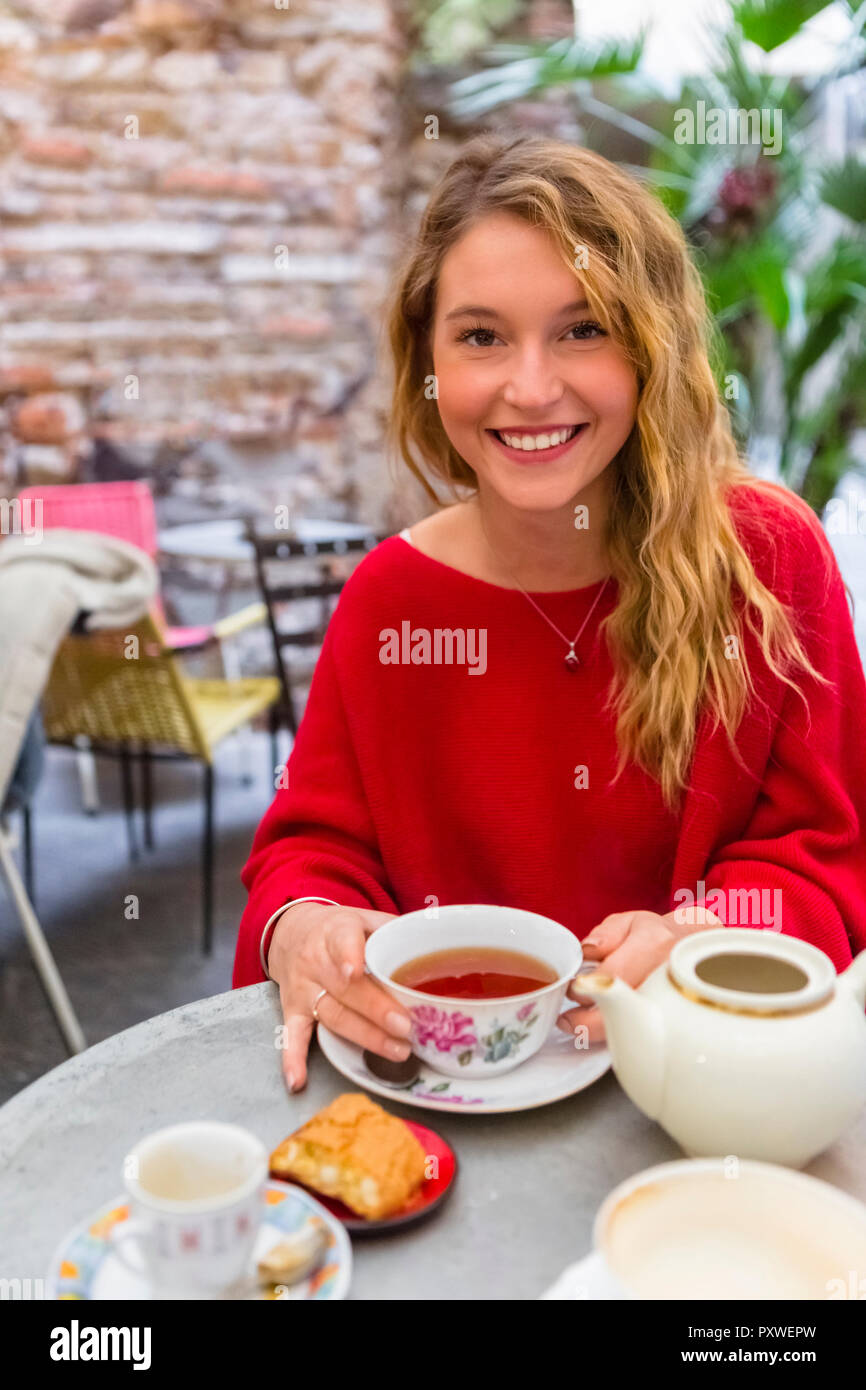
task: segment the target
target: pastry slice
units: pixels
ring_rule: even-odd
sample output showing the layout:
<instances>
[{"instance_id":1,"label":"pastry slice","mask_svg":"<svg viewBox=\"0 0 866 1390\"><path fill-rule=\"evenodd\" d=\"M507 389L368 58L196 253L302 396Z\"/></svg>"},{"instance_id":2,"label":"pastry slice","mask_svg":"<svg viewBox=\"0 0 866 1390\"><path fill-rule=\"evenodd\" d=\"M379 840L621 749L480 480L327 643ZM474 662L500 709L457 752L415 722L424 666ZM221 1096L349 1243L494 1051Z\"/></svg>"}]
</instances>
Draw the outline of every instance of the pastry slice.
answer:
<instances>
[{"instance_id":1,"label":"pastry slice","mask_svg":"<svg viewBox=\"0 0 866 1390\"><path fill-rule=\"evenodd\" d=\"M272 1176L297 1181L322 1194L338 1198L354 1212L368 1219L380 1219L401 1209L419 1188L425 1177L426 1156L423 1148L405 1124L361 1093L343 1093L281 1143L269 1157Z\"/></svg>"}]
</instances>

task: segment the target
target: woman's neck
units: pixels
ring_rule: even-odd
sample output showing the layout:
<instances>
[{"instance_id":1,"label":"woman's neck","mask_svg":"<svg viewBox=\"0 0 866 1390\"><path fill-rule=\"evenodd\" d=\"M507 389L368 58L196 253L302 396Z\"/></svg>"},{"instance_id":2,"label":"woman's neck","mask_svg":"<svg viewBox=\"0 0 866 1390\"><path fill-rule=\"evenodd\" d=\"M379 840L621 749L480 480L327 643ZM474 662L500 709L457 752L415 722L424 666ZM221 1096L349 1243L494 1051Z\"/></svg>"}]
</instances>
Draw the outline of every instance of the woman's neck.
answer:
<instances>
[{"instance_id":1,"label":"woman's neck","mask_svg":"<svg viewBox=\"0 0 866 1390\"><path fill-rule=\"evenodd\" d=\"M492 582L507 585L514 583L527 590L537 592L579 589L599 582L611 572L604 544L605 518L597 495L585 513L577 512L572 504L560 512L518 512L488 492L477 494L468 505L467 519L474 532L482 560L496 575Z\"/></svg>"}]
</instances>

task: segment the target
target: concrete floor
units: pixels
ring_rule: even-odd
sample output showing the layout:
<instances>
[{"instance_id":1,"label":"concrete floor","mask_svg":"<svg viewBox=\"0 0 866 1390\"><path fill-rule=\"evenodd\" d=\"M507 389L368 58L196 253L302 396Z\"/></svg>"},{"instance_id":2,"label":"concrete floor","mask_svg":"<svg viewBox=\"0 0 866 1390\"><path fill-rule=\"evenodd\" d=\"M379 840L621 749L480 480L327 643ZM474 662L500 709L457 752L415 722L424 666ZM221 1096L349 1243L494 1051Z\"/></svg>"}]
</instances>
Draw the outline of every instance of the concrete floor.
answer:
<instances>
[{"instance_id":1,"label":"concrete floor","mask_svg":"<svg viewBox=\"0 0 866 1390\"><path fill-rule=\"evenodd\" d=\"M97 760L102 809L95 818L82 813L74 754L64 749L48 749L44 774L34 805L36 910L90 1045L156 1014L230 988L237 927L247 896L239 877L257 825L274 794L268 737L250 734L245 757L253 777L252 785L242 785L243 750L234 739L222 747L216 769L214 950L211 958L202 955L200 855L202 812L200 764L183 762L155 764L154 850L142 852L138 863L130 863L121 804L119 769L114 759ZM0 887L0 1103L68 1057L4 889ZM125 914L127 896L138 896L138 920L128 920ZM285 758L289 747L284 735L280 754Z\"/></svg>"}]
</instances>

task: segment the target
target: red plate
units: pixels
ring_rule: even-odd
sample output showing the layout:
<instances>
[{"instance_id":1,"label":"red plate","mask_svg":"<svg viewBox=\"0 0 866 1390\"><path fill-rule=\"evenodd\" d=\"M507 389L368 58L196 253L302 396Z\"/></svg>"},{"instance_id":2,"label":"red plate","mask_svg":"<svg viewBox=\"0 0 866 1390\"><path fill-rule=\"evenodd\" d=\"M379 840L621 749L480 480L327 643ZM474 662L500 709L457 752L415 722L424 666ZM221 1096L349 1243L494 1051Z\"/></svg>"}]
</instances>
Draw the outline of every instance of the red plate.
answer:
<instances>
[{"instance_id":1,"label":"red plate","mask_svg":"<svg viewBox=\"0 0 866 1390\"><path fill-rule=\"evenodd\" d=\"M423 1181L420 1187L404 1206L390 1216L377 1220L371 1220L358 1215L338 1199L328 1196L293 1179L272 1172L271 1176L300 1187L309 1192L355 1236L406 1225L423 1219L444 1202L453 1187L458 1167L455 1153L439 1133L413 1121L402 1121L422 1145L428 1158L435 1158L437 1175Z\"/></svg>"}]
</instances>

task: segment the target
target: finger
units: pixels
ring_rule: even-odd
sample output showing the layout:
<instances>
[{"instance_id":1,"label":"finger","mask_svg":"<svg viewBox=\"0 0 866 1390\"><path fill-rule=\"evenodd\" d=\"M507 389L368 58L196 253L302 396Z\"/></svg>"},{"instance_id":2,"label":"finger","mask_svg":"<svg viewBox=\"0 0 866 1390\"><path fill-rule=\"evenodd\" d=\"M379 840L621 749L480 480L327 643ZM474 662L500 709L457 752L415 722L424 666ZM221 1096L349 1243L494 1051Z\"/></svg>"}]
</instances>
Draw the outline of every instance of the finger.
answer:
<instances>
[{"instance_id":1,"label":"finger","mask_svg":"<svg viewBox=\"0 0 866 1390\"><path fill-rule=\"evenodd\" d=\"M408 1039L398 1039L391 1036L374 1022L358 1013L341 1000L327 994L321 1000L318 1006L319 1017L329 1030L362 1047L392 1060L405 1060L411 1054L411 1045Z\"/></svg>"},{"instance_id":2,"label":"finger","mask_svg":"<svg viewBox=\"0 0 866 1390\"><path fill-rule=\"evenodd\" d=\"M307 1083L306 1061L313 1027L313 1020L311 1015L300 1013L293 1009L284 1007L284 1025L282 1037L282 1070L286 1086L290 1092L299 1090Z\"/></svg>"},{"instance_id":3,"label":"finger","mask_svg":"<svg viewBox=\"0 0 866 1390\"><path fill-rule=\"evenodd\" d=\"M306 964L305 973L308 979L315 983L316 990L325 987L334 997L341 998L354 981L350 981L343 968L346 963L345 959L331 950L327 933L318 941L312 944L310 958ZM364 967L357 979L368 978ZM356 960L353 959L352 968L356 970Z\"/></svg>"},{"instance_id":4,"label":"finger","mask_svg":"<svg viewBox=\"0 0 866 1390\"><path fill-rule=\"evenodd\" d=\"M366 910L355 914L353 922L348 916L332 925L327 935L327 941L329 957L336 966L342 981L357 979L365 973L365 939L386 922L394 919L397 914Z\"/></svg>"},{"instance_id":5,"label":"finger","mask_svg":"<svg viewBox=\"0 0 866 1390\"><path fill-rule=\"evenodd\" d=\"M630 931L634 918L639 914L635 911L611 914L597 924L580 943L588 960L595 960L601 959L620 946Z\"/></svg>"},{"instance_id":6,"label":"finger","mask_svg":"<svg viewBox=\"0 0 866 1390\"><path fill-rule=\"evenodd\" d=\"M343 987L336 995L337 999L355 1012L370 1020L385 1032L402 1040L409 1037L412 1025L412 1019L407 1009L402 1005L381 985L369 976Z\"/></svg>"},{"instance_id":7,"label":"finger","mask_svg":"<svg viewBox=\"0 0 866 1390\"><path fill-rule=\"evenodd\" d=\"M366 937L362 916L357 912L348 910L344 913L336 913L329 922L325 940L328 955L343 982L360 977L364 974L364 956Z\"/></svg>"},{"instance_id":8,"label":"finger","mask_svg":"<svg viewBox=\"0 0 866 1390\"><path fill-rule=\"evenodd\" d=\"M365 972L358 979L347 981L329 952L326 941L322 941L316 954L308 965L307 976L311 986L316 992L323 987L333 997L380 1026L382 1030L402 1039L408 1037L411 1031L411 1018L407 1010L380 984Z\"/></svg>"},{"instance_id":9,"label":"finger","mask_svg":"<svg viewBox=\"0 0 866 1390\"><path fill-rule=\"evenodd\" d=\"M672 929L675 935L680 935L684 936L709 927L721 927L725 924L709 909L703 906L691 905L678 907L673 914L673 924Z\"/></svg>"},{"instance_id":10,"label":"finger","mask_svg":"<svg viewBox=\"0 0 866 1390\"><path fill-rule=\"evenodd\" d=\"M311 970L310 988L316 992L324 986L328 993L324 998L330 997L377 1026L382 1033L402 1041L410 1036L412 1021L407 1010L384 988L375 980L366 975L348 984L337 972L333 962L325 958L321 966ZM321 1002L317 1010L322 1015Z\"/></svg>"},{"instance_id":11,"label":"finger","mask_svg":"<svg viewBox=\"0 0 866 1390\"><path fill-rule=\"evenodd\" d=\"M336 914L329 920L326 938L328 953L336 967L342 980L356 979L363 976L365 967L365 950L366 938L387 921L392 920L397 915L371 910L347 910Z\"/></svg>"},{"instance_id":12,"label":"finger","mask_svg":"<svg viewBox=\"0 0 866 1390\"><path fill-rule=\"evenodd\" d=\"M364 928L368 936L387 921L393 920L398 914L388 913L371 910L365 910Z\"/></svg>"},{"instance_id":13,"label":"finger","mask_svg":"<svg viewBox=\"0 0 866 1390\"><path fill-rule=\"evenodd\" d=\"M571 1009L560 1015L556 1026L563 1031L574 1036L576 1041L585 1045L604 1041L606 1036L601 1011L596 1007Z\"/></svg>"},{"instance_id":14,"label":"finger","mask_svg":"<svg viewBox=\"0 0 866 1390\"><path fill-rule=\"evenodd\" d=\"M666 960L674 943L674 936L660 919L639 927L631 933L623 944L605 959L604 968L606 972L618 977L634 987L643 982L647 976Z\"/></svg>"}]
</instances>

